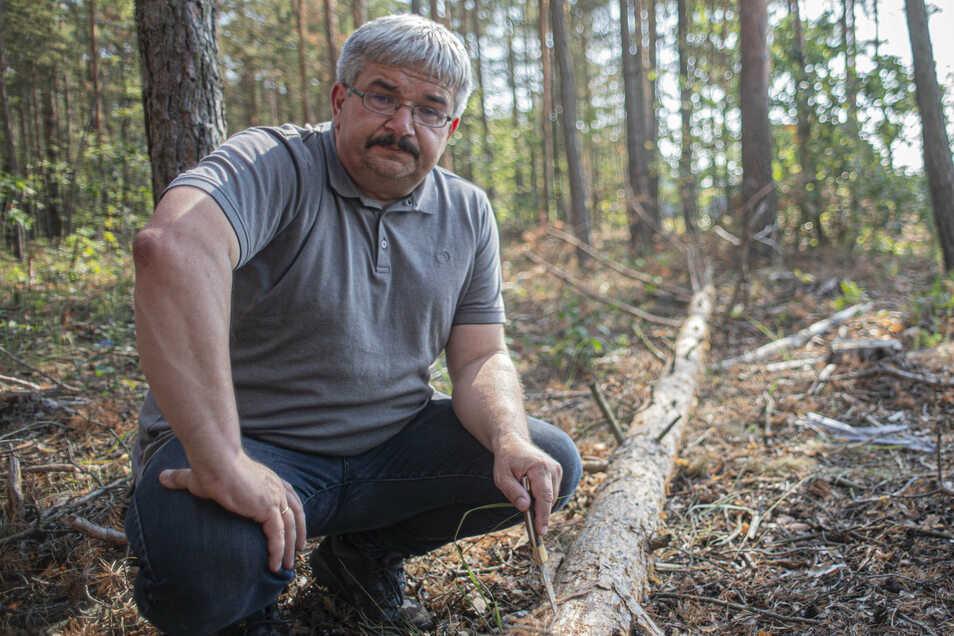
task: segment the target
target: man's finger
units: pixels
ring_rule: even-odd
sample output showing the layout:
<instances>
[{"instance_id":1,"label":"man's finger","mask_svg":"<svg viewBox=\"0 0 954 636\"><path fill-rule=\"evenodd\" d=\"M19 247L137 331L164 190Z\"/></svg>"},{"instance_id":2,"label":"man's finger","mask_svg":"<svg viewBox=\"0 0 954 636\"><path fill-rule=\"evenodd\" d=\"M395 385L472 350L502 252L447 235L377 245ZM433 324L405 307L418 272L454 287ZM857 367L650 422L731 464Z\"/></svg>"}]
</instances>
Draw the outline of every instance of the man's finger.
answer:
<instances>
[{"instance_id":1,"label":"man's finger","mask_svg":"<svg viewBox=\"0 0 954 636\"><path fill-rule=\"evenodd\" d=\"M549 516L553 505L554 493L551 479L544 469L532 470L528 475L534 500L534 512L535 528L538 534L543 535L547 533Z\"/></svg>"},{"instance_id":2,"label":"man's finger","mask_svg":"<svg viewBox=\"0 0 954 636\"><path fill-rule=\"evenodd\" d=\"M530 504L529 493L523 488L518 479L508 472L497 477L496 484L501 493L521 512L526 511Z\"/></svg>"},{"instance_id":3,"label":"man's finger","mask_svg":"<svg viewBox=\"0 0 954 636\"><path fill-rule=\"evenodd\" d=\"M161 471L159 475L159 480L162 485L169 489L188 489L189 485L189 481L191 474L191 469L186 468L184 469L169 469Z\"/></svg>"},{"instance_id":4,"label":"man's finger","mask_svg":"<svg viewBox=\"0 0 954 636\"><path fill-rule=\"evenodd\" d=\"M289 514L293 514L295 523L295 548L300 551L304 549L307 536L307 529L303 506L293 487L288 482L283 480L285 486L290 508Z\"/></svg>"},{"instance_id":5,"label":"man's finger","mask_svg":"<svg viewBox=\"0 0 954 636\"><path fill-rule=\"evenodd\" d=\"M282 561L282 566L287 569L291 569L294 564L294 560L297 542L297 536L296 529L297 523L295 518L296 514L291 507L290 502L286 502L282 511L285 514L279 514L283 523L283 537L284 549Z\"/></svg>"},{"instance_id":6,"label":"man's finger","mask_svg":"<svg viewBox=\"0 0 954 636\"><path fill-rule=\"evenodd\" d=\"M282 517L274 508L266 520L262 525L264 533L266 537L269 559L268 560L269 569L273 572L278 572L283 562L285 550L285 532Z\"/></svg>"}]
</instances>

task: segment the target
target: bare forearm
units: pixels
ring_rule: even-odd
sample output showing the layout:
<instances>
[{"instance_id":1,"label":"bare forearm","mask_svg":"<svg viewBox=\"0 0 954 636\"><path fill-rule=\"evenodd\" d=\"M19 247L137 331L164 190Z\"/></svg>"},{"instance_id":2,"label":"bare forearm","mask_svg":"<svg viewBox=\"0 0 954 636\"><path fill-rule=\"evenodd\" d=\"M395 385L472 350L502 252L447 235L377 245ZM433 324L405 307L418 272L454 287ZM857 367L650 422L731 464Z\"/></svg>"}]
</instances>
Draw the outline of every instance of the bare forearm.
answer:
<instances>
[{"instance_id":1,"label":"bare forearm","mask_svg":"<svg viewBox=\"0 0 954 636\"><path fill-rule=\"evenodd\" d=\"M231 278L231 260L227 243L210 243L206 238L230 231L222 213L216 207L192 221L186 214L171 215L168 209L174 203L184 210L199 210L210 202L195 193L173 191L167 195L150 224L137 238L134 247L137 274L135 296L136 329L141 365L160 408L186 449L191 464L200 471L205 466L225 466L240 450L240 436L230 369L228 344Z\"/></svg>"},{"instance_id":2,"label":"bare forearm","mask_svg":"<svg viewBox=\"0 0 954 636\"><path fill-rule=\"evenodd\" d=\"M453 404L455 413L466 429L486 447L496 453L502 444L515 439L529 440L518 374L505 350L470 362L458 371L453 379Z\"/></svg>"}]
</instances>

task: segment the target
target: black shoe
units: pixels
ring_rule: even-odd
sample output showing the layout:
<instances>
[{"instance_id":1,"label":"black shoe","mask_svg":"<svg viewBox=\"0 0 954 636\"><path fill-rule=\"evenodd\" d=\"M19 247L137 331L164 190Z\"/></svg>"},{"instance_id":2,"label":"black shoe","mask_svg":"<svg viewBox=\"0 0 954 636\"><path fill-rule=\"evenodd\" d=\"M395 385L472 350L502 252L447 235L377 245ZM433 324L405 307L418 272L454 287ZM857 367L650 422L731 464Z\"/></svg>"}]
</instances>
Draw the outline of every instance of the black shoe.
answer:
<instances>
[{"instance_id":1,"label":"black shoe","mask_svg":"<svg viewBox=\"0 0 954 636\"><path fill-rule=\"evenodd\" d=\"M404 596L405 578L402 555L390 551L370 557L354 547L341 535L334 535L325 538L313 552L310 561L315 582L354 606L369 625L378 628L391 628L403 631L423 631L434 627L433 619L422 605Z\"/></svg>"},{"instance_id":2,"label":"black shoe","mask_svg":"<svg viewBox=\"0 0 954 636\"><path fill-rule=\"evenodd\" d=\"M289 636L291 632L288 624L280 615L277 604L273 602L265 608L247 616L219 631L218 636Z\"/></svg>"}]
</instances>

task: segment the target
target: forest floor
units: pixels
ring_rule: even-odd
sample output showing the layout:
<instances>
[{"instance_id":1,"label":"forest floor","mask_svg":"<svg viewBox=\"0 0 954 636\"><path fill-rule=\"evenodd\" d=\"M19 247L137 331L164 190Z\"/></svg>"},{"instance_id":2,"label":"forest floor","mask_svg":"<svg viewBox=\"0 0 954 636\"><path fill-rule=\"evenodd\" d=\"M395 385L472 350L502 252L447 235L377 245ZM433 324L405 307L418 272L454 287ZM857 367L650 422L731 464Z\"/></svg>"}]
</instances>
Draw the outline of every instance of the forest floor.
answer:
<instances>
[{"instance_id":1,"label":"forest floor","mask_svg":"<svg viewBox=\"0 0 954 636\"><path fill-rule=\"evenodd\" d=\"M954 509L948 478L954 455L951 425L954 402L951 283L935 281L936 265L910 256L847 258L817 251L753 270L749 307L730 307L734 278L717 274L710 349L695 412L687 425L654 555L655 567L641 604L665 634L943 634L954 624ZM128 460L143 383L135 359L128 264L121 257L109 276L52 279L38 270L12 284L11 263L0 263L0 429L0 484L4 492L0 530L0 633L151 634L155 631L139 618L130 593L136 565L119 536L96 531L121 528L130 486ZM525 385L528 411L571 432L589 467L573 501L555 516L546 544L555 567L580 528L616 444L589 389L596 381L624 425L649 401L654 380L666 369L676 329L645 323L578 292L530 261L519 240L504 249L510 343ZM409 590L435 614L438 634L545 633L549 612L522 526L476 540L465 540L408 563ZM309 583L303 556L298 577L280 600L297 633L352 634L361 630L343 608ZM594 290L659 315L682 318L686 303L671 295L591 263L579 276ZM869 309L802 345L763 360L720 369L718 362L807 327L845 307L871 301ZM678 253L660 250L635 266L672 284L689 287L685 261ZM856 427L905 426L892 441L873 436L845 442L813 413ZM535 251L550 262L574 270L574 251L559 239L532 236ZM873 339L898 341L893 350L839 352L837 343ZM602 250L619 260L624 252L623 241L603 237ZM81 533L83 519L95 528Z\"/></svg>"}]
</instances>

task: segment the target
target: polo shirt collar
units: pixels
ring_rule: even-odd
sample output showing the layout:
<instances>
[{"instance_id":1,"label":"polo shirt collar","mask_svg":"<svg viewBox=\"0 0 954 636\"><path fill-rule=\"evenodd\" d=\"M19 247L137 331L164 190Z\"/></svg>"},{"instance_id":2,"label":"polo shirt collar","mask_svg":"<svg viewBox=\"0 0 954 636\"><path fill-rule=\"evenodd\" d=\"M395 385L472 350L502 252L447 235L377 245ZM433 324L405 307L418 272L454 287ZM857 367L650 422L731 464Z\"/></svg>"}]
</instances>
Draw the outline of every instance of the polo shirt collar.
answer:
<instances>
[{"instance_id":1,"label":"polo shirt collar","mask_svg":"<svg viewBox=\"0 0 954 636\"><path fill-rule=\"evenodd\" d=\"M330 186L340 196L346 198L359 198L364 206L373 208L384 209L380 203L362 193L360 189L345 169L339 158L335 144L333 127L329 126L322 135L326 150L327 164ZM438 195L434 175L436 168L427 174L421 183L407 196L386 206L388 211L416 211L427 214L435 214L437 210Z\"/></svg>"}]
</instances>

